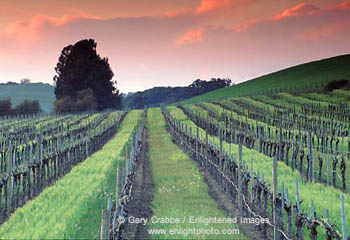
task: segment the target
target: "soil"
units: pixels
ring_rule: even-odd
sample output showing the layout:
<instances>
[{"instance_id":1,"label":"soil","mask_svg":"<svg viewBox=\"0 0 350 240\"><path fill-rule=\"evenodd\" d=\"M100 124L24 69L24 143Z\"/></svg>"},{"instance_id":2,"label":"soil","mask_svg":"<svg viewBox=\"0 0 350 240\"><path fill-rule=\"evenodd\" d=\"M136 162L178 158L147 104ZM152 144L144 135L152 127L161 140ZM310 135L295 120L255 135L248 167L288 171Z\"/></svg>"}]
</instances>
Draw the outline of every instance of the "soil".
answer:
<instances>
[{"instance_id":1,"label":"soil","mask_svg":"<svg viewBox=\"0 0 350 240\"><path fill-rule=\"evenodd\" d=\"M135 177L133 183L133 190L132 199L128 205L127 209L128 215L137 218L145 218L150 219L152 216L151 204L153 199L154 191L154 185L150 163L150 161L147 155L148 151L147 134L146 128L143 133L142 141L142 145L141 156L138 160L135 173ZM123 239L148 239L149 237L147 227L147 225L126 222L125 228L124 230Z\"/></svg>"},{"instance_id":2,"label":"soil","mask_svg":"<svg viewBox=\"0 0 350 240\"><path fill-rule=\"evenodd\" d=\"M240 215L238 207L228 195L221 189L217 183L210 174L201 167L198 167L203 174L205 180L208 185L209 189L209 193L216 202L220 208L226 212L230 217L236 217L240 220ZM255 224L240 224L238 219L238 225L240 232L250 239L260 239L258 240L267 239L273 239L271 228L267 228L267 237L265 237Z\"/></svg>"}]
</instances>

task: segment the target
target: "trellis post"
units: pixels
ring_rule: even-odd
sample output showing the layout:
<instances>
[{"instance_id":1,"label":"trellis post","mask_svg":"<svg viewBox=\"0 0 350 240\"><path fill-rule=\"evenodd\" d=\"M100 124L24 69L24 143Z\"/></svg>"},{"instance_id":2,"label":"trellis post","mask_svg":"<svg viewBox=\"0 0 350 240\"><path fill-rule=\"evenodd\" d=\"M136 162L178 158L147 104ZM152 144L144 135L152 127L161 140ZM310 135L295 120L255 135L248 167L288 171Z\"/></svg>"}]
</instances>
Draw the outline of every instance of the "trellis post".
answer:
<instances>
[{"instance_id":1,"label":"trellis post","mask_svg":"<svg viewBox=\"0 0 350 240\"><path fill-rule=\"evenodd\" d=\"M12 147L12 143L10 139L8 142L8 150L7 169L7 174L9 177L8 189L7 200L7 216L9 217L11 213L12 209L12 192L13 184L12 165L13 161L12 156L13 158L13 151L12 153L13 148Z\"/></svg>"},{"instance_id":2,"label":"trellis post","mask_svg":"<svg viewBox=\"0 0 350 240\"><path fill-rule=\"evenodd\" d=\"M341 207L342 223L343 239L343 240L347 240L346 229L345 214L344 201L344 197L343 193L340 197L341 201Z\"/></svg>"},{"instance_id":3,"label":"trellis post","mask_svg":"<svg viewBox=\"0 0 350 240\"><path fill-rule=\"evenodd\" d=\"M277 174L277 154L276 152L276 156L273 157L273 172L272 170L273 178L273 212L274 230L274 240L280 239L278 237L279 233L278 235L277 212L276 200L277 196L277 187L278 183Z\"/></svg>"},{"instance_id":4,"label":"trellis post","mask_svg":"<svg viewBox=\"0 0 350 240\"><path fill-rule=\"evenodd\" d=\"M238 169L238 183L239 193L237 194L238 198L238 208L240 213L242 214L242 196L241 198L242 190L242 178L241 174L242 166L242 146L241 139L239 139L239 152Z\"/></svg>"}]
</instances>

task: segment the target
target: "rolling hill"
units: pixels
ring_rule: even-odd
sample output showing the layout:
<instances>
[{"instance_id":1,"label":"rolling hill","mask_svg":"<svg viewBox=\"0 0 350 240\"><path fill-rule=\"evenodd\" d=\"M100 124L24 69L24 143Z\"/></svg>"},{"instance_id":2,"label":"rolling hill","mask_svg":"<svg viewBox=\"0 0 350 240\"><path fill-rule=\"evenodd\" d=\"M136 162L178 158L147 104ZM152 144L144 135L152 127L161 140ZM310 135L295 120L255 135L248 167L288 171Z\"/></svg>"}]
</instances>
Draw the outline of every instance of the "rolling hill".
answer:
<instances>
[{"instance_id":1,"label":"rolling hill","mask_svg":"<svg viewBox=\"0 0 350 240\"><path fill-rule=\"evenodd\" d=\"M266 75L229 87L220 89L178 102L179 104L199 102L230 97L235 97L245 95L262 93L271 90L283 88L284 89L293 89L312 85L315 86L316 82L320 88L321 84L325 85L331 81L345 79L350 80L350 54L343 55L303 64L282 70Z\"/></svg>"},{"instance_id":2,"label":"rolling hill","mask_svg":"<svg viewBox=\"0 0 350 240\"><path fill-rule=\"evenodd\" d=\"M29 83L25 84L0 84L0 99L10 98L12 103L12 108L25 100L38 100L40 104L41 109L46 112L49 113L53 111L53 104L55 100L55 96L54 91L55 87L51 85L47 84L39 83Z\"/></svg>"},{"instance_id":3,"label":"rolling hill","mask_svg":"<svg viewBox=\"0 0 350 240\"><path fill-rule=\"evenodd\" d=\"M279 71L253 79L247 81L230 87L223 88L177 102L180 104L205 101L230 97L235 97L245 95L262 93L271 90L283 88L284 89L292 89L313 85L316 83L325 85L330 82L336 80L345 79L350 80L350 54L347 54L299 65ZM26 99L31 100L38 100L43 111L48 113L53 111L53 104L55 100L54 90L54 86L48 84L38 83L30 83L28 84L0 84L0 99L11 98L12 104L13 107L20 103Z\"/></svg>"}]
</instances>

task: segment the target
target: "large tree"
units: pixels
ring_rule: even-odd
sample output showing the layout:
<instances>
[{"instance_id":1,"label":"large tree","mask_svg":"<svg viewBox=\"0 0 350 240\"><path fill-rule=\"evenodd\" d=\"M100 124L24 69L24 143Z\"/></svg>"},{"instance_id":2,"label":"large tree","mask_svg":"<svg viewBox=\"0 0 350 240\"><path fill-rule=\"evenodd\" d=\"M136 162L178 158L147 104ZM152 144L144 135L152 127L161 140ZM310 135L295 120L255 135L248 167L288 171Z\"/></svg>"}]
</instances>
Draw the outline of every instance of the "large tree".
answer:
<instances>
[{"instance_id":1,"label":"large tree","mask_svg":"<svg viewBox=\"0 0 350 240\"><path fill-rule=\"evenodd\" d=\"M102 58L97 54L96 49L97 43L92 39L85 39L87 40L82 40L73 45L69 45L62 50L59 60L55 69L57 75L54 76L54 80L56 87L55 89L56 101L66 97L76 99L79 91L90 88L91 89L96 100L98 110L102 110L108 108L119 108L121 101L121 97L118 90L116 88L116 81L112 80L114 75L108 62L108 58Z\"/></svg>"}]
</instances>

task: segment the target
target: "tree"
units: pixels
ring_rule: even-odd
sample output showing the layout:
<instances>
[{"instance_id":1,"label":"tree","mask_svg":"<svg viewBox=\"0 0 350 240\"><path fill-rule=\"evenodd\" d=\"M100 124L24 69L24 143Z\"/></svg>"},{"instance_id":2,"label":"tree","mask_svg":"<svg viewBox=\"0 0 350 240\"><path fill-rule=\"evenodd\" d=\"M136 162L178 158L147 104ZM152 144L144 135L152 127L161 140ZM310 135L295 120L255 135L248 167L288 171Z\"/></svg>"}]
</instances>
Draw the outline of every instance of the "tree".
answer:
<instances>
[{"instance_id":1,"label":"tree","mask_svg":"<svg viewBox=\"0 0 350 240\"><path fill-rule=\"evenodd\" d=\"M209 81L207 81L199 79L195 80L189 87L194 88L198 88L196 89L202 88L200 89L205 89L205 91L211 91L220 88L227 87L231 86L232 81L228 78L222 78L224 79L218 78L211 78L211 80Z\"/></svg>"},{"instance_id":2,"label":"tree","mask_svg":"<svg viewBox=\"0 0 350 240\"><path fill-rule=\"evenodd\" d=\"M39 101L35 100L34 101L26 100L25 100L18 105L13 109L12 110L11 104L12 106L11 101L9 97L8 99L0 100L0 116L20 115L29 114L36 114L42 111L40 107Z\"/></svg>"},{"instance_id":3,"label":"tree","mask_svg":"<svg viewBox=\"0 0 350 240\"><path fill-rule=\"evenodd\" d=\"M5 84L7 85L18 85L18 83L10 81Z\"/></svg>"},{"instance_id":4,"label":"tree","mask_svg":"<svg viewBox=\"0 0 350 240\"><path fill-rule=\"evenodd\" d=\"M40 106L39 101L36 100L32 101L28 100L24 100L23 102L18 105L14 108L13 113L16 115L32 114L36 114L40 112L41 112L41 110Z\"/></svg>"},{"instance_id":5,"label":"tree","mask_svg":"<svg viewBox=\"0 0 350 240\"><path fill-rule=\"evenodd\" d=\"M11 115L12 111L11 105L11 101L9 98L7 99L0 100L0 116L6 116Z\"/></svg>"},{"instance_id":6,"label":"tree","mask_svg":"<svg viewBox=\"0 0 350 240\"><path fill-rule=\"evenodd\" d=\"M73 112L74 106L74 102L71 96L65 96L55 101L54 105L54 109L56 113L62 113L69 112Z\"/></svg>"},{"instance_id":7,"label":"tree","mask_svg":"<svg viewBox=\"0 0 350 240\"><path fill-rule=\"evenodd\" d=\"M97 106L97 105L93 92L90 88L79 91L78 90L77 96L74 98L67 96L55 101L54 105L55 107L55 112L61 113L68 112L81 112L92 111L96 110Z\"/></svg>"},{"instance_id":8,"label":"tree","mask_svg":"<svg viewBox=\"0 0 350 240\"><path fill-rule=\"evenodd\" d=\"M144 108L146 100L144 95L143 92L137 92L135 95L135 97L133 101L133 107L136 109L140 109Z\"/></svg>"},{"instance_id":9,"label":"tree","mask_svg":"<svg viewBox=\"0 0 350 240\"><path fill-rule=\"evenodd\" d=\"M76 97L75 107L76 111L83 112L88 111L92 111L96 110L97 106L96 100L93 94L93 91L89 88L78 92L77 99Z\"/></svg>"},{"instance_id":10,"label":"tree","mask_svg":"<svg viewBox=\"0 0 350 240\"><path fill-rule=\"evenodd\" d=\"M116 81L111 80L114 75L108 62L108 58L102 58L97 54L96 49L97 43L92 39L78 41L75 45L69 45L62 50L59 60L55 69L57 75L54 76L54 81L56 86L55 90L56 100L59 100L68 96L74 100L77 96L79 91L89 88L93 91L93 95L96 100L97 108L99 111L107 108L116 108L120 105L121 99L119 92L116 88Z\"/></svg>"}]
</instances>

